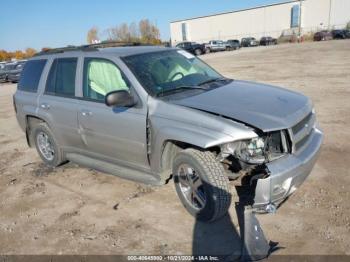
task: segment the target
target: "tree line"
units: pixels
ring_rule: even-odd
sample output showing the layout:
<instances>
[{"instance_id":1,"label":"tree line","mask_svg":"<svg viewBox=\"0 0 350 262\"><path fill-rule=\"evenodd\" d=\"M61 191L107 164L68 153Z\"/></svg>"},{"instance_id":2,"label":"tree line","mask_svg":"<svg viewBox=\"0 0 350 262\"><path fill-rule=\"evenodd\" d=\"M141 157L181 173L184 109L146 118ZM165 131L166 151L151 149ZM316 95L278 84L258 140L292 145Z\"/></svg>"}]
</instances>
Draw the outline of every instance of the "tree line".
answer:
<instances>
[{"instance_id":1,"label":"tree line","mask_svg":"<svg viewBox=\"0 0 350 262\"><path fill-rule=\"evenodd\" d=\"M160 32L157 26L148 19L142 19L137 23L133 22L129 24L125 23L120 24L109 28L101 32L99 30L97 27L92 27L87 33L87 41L89 44L110 41L128 42L132 42L148 44L161 44L160 36ZM102 41L101 38L106 38Z\"/></svg>"},{"instance_id":2,"label":"tree line","mask_svg":"<svg viewBox=\"0 0 350 262\"><path fill-rule=\"evenodd\" d=\"M0 50L0 61L9 61L13 59L21 60L22 59L26 59L31 57L37 53L37 51L33 48L28 48L24 51L21 50L17 50L13 52L9 52L4 50Z\"/></svg>"},{"instance_id":3,"label":"tree line","mask_svg":"<svg viewBox=\"0 0 350 262\"><path fill-rule=\"evenodd\" d=\"M129 24L123 23L107 29L102 32L101 33L97 27L92 27L87 33L87 42L90 44L95 43L112 41L129 42L133 42L145 44L161 44L160 35L160 31L158 27L148 19L142 19L137 23L133 22ZM33 48L27 48L25 51L17 50L13 52L9 52L5 50L0 50L0 61L10 61L13 59L19 60L23 59L27 59L35 55L38 51ZM51 49L46 47L45 47L40 50L43 51Z\"/></svg>"}]
</instances>

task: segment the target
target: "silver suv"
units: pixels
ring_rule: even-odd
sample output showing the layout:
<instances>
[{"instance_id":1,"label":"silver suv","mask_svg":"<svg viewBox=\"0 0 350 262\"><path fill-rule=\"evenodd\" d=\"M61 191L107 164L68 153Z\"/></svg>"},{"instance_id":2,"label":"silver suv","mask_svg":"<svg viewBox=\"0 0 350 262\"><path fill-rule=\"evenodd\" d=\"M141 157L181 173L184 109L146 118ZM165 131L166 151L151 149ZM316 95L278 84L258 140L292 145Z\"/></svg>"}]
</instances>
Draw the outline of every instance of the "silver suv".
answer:
<instances>
[{"instance_id":1,"label":"silver suv","mask_svg":"<svg viewBox=\"0 0 350 262\"><path fill-rule=\"evenodd\" d=\"M310 99L300 94L273 86L225 78L198 58L180 49L147 46L102 48L98 46L51 50L41 53L28 61L25 66L13 100L18 121L26 135L29 146L35 146L42 160L49 166L56 167L69 161L128 179L154 185L163 185L173 178L177 194L187 210L198 219L204 221L213 221L226 214L232 198L245 197L255 210L264 212L273 210L300 186L313 168L322 143L323 134L316 125L315 114Z\"/></svg>"}]
</instances>

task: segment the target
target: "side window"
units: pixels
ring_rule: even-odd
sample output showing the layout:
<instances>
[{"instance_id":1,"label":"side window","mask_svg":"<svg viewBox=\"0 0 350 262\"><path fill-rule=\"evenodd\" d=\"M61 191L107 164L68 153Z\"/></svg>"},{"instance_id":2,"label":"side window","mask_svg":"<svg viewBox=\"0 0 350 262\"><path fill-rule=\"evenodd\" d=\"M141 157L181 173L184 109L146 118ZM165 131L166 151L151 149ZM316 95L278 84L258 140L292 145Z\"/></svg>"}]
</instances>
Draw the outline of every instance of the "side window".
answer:
<instances>
[{"instance_id":1,"label":"side window","mask_svg":"<svg viewBox=\"0 0 350 262\"><path fill-rule=\"evenodd\" d=\"M59 58L54 60L52 64L46 85L46 89L45 93L55 95L62 96L66 96L75 97L75 82L77 62L77 58Z\"/></svg>"},{"instance_id":2,"label":"side window","mask_svg":"<svg viewBox=\"0 0 350 262\"><path fill-rule=\"evenodd\" d=\"M22 72L18 86L19 91L20 90L32 92L36 92L38 88L38 86L42 72L46 63L46 60L42 59L43 60L33 60L26 62Z\"/></svg>"},{"instance_id":3,"label":"side window","mask_svg":"<svg viewBox=\"0 0 350 262\"><path fill-rule=\"evenodd\" d=\"M104 101L105 95L112 91L121 90L125 90L129 91L130 84L119 69L114 63L110 61L105 59L95 58L85 58L84 65L84 69L83 94L84 98L92 99L93 100Z\"/></svg>"}]
</instances>

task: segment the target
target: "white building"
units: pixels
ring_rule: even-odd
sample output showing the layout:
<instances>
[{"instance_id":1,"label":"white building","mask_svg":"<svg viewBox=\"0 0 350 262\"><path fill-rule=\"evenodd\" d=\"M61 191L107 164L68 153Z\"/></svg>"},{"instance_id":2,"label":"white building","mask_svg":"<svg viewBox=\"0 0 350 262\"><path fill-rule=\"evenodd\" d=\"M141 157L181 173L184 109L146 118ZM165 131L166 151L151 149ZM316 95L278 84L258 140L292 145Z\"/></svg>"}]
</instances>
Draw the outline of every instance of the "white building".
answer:
<instances>
[{"instance_id":1,"label":"white building","mask_svg":"<svg viewBox=\"0 0 350 262\"><path fill-rule=\"evenodd\" d=\"M343 28L350 20L350 0L296 0L287 2L228 12L174 21L170 23L171 40L173 45L183 41L193 41L201 43L207 42L210 40L218 40L239 39L250 36L255 37L258 39L263 36L271 36L277 38L282 34L287 34L299 32L299 25L302 33L313 32L323 29Z\"/></svg>"}]
</instances>

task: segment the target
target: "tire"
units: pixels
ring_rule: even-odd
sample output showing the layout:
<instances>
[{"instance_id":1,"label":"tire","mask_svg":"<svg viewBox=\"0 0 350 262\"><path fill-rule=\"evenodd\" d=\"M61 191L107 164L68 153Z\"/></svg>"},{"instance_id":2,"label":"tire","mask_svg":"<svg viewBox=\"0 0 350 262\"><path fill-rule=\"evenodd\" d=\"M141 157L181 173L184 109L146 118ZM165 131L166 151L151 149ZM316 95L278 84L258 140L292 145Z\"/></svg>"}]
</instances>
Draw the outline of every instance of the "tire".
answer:
<instances>
[{"instance_id":1,"label":"tire","mask_svg":"<svg viewBox=\"0 0 350 262\"><path fill-rule=\"evenodd\" d=\"M42 122L35 125L32 131L33 139L34 142L38 153L41 158L46 165L52 167L56 167L60 165L65 161L63 157L63 153L54 136L52 132L46 123ZM41 146L39 141L45 141L45 135L47 138L47 142L49 145L50 150L43 150L45 149ZM52 152L49 151L52 150ZM46 152L47 154L44 153Z\"/></svg>"},{"instance_id":2,"label":"tire","mask_svg":"<svg viewBox=\"0 0 350 262\"><path fill-rule=\"evenodd\" d=\"M210 48L206 48L205 51L206 54L209 54L211 52Z\"/></svg>"},{"instance_id":3,"label":"tire","mask_svg":"<svg viewBox=\"0 0 350 262\"><path fill-rule=\"evenodd\" d=\"M231 204L231 196L228 178L222 165L217 161L212 153L207 151L200 151L193 149L187 149L179 152L175 157L173 163L173 174L176 191L182 203L190 214L200 221L211 222L220 218L226 214ZM187 172L191 173L190 175L186 175Z\"/></svg>"},{"instance_id":4,"label":"tire","mask_svg":"<svg viewBox=\"0 0 350 262\"><path fill-rule=\"evenodd\" d=\"M198 56L202 54L202 50L200 49L195 49L195 51L194 51L196 56Z\"/></svg>"}]
</instances>

